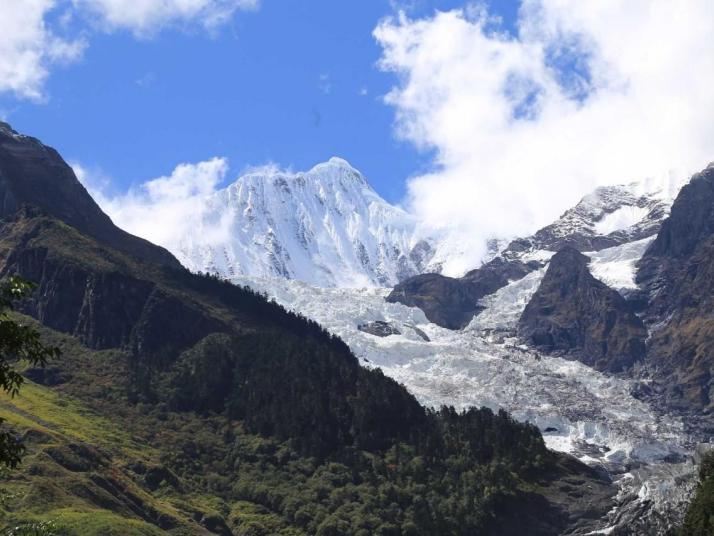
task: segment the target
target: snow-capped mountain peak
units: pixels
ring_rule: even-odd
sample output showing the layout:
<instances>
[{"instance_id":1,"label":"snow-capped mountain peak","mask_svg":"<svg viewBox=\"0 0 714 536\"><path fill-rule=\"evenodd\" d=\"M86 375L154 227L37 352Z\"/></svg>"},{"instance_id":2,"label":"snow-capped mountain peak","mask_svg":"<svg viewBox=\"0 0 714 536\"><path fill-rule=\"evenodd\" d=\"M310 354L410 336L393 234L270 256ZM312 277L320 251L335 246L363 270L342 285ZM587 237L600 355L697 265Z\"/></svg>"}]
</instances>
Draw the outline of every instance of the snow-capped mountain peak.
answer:
<instances>
[{"instance_id":1,"label":"snow-capped mountain peak","mask_svg":"<svg viewBox=\"0 0 714 536\"><path fill-rule=\"evenodd\" d=\"M431 245L415 236L415 220L403 210L384 201L371 187L364 176L343 159L334 157L305 172L294 173L270 168L260 168L241 177L228 187L215 193L205 201L197 229L181 241L177 253L181 261L191 270L215 273L228 277L247 275L255 277L281 277L301 280L314 285L350 287L392 285L405 278L422 272L432 252Z\"/></svg>"}]
</instances>

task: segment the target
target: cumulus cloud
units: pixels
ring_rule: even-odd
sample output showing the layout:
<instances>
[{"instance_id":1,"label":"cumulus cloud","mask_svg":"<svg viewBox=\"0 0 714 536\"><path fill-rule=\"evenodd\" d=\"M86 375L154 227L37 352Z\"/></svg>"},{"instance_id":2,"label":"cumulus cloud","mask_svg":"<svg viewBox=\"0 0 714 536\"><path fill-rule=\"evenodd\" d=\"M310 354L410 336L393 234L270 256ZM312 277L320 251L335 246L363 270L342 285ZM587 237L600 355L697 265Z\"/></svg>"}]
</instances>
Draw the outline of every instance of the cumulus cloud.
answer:
<instances>
[{"instance_id":1,"label":"cumulus cloud","mask_svg":"<svg viewBox=\"0 0 714 536\"><path fill-rule=\"evenodd\" d=\"M24 0L20 2L0 2L0 92L10 92L19 97L40 100L43 96L43 84L47 77L51 66L76 60L81 56L86 44L81 38L73 39L65 39L58 37L48 26L44 18L57 6L55 0Z\"/></svg>"},{"instance_id":2,"label":"cumulus cloud","mask_svg":"<svg viewBox=\"0 0 714 536\"><path fill-rule=\"evenodd\" d=\"M318 88L320 92L326 95L330 94L332 90L332 85L329 73L323 73L319 75L319 79Z\"/></svg>"},{"instance_id":3,"label":"cumulus cloud","mask_svg":"<svg viewBox=\"0 0 714 536\"><path fill-rule=\"evenodd\" d=\"M111 217L115 224L129 232L174 251L180 247L181 240L199 227L205 208L204 199L214 193L225 178L228 170L228 161L224 158L215 157L195 164L184 163L177 166L170 175L150 180L126 192L116 193L109 191L111 181L100 172L86 168L77 162L73 162L72 166L77 176L104 211ZM214 234L202 236L207 245L224 239L224 225L219 225L210 231Z\"/></svg>"},{"instance_id":4,"label":"cumulus cloud","mask_svg":"<svg viewBox=\"0 0 714 536\"><path fill-rule=\"evenodd\" d=\"M380 68L397 74L399 81L385 99L396 111L396 133L418 147L434 153L433 171L408 181L408 204L428 228L443 231L468 254L444 267L452 275L477 265L484 252L484 239L528 234L548 223L595 186L651 178L663 181L682 179L714 159L714 99L710 98L714 74L714 5L710 0L692 0L684 4L663 0L647 0L583 2L579 0L523 0L515 36L506 33L481 4L414 20L403 14L382 21L373 33L383 50Z\"/></svg>"},{"instance_id":5,"label":"cumulus cloud","mask_svg":"<svg viewBox=\"0 0 714 536\"><path fill-rule=\"evenodd\" d=\"M200 25L208 29L212 29L226 22L239 10L257 9L260 0L133 0L129 2L125 0L72 0L75 6L99 17L99 24L110 30L125 29L141 36L150 35L167 25Z\"/></svg>"}]
</instances>

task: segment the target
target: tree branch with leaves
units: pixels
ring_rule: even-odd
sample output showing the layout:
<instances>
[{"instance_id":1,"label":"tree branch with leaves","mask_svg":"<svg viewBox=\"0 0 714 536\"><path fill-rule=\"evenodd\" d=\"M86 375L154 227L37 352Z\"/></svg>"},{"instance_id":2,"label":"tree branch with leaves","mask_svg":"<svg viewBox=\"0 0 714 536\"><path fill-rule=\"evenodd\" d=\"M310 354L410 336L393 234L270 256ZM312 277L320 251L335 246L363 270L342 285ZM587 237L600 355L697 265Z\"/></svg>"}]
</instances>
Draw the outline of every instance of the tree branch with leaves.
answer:
<instances>
[{"instance_id":1,"label":"tree branch with leaves","mask_svg":"<svg viewBox=\"0 0 714 536\"><path fill-rule=\"evenodd\" d=\"M31 326L21 324L11 316L14 304L29 296L36 286L17 276L11 276L0 284L0 388L12 397L17 395L24 381L23 376L16 370L17 364L24 361L33 366L45 366L47 361L60 355L59 348L45 345L41 340L39 332ZM3 427L0 430L0 466L15 467L20 463L24 447L14 434ZM0 426L4 424L4 419L0 418Z\"/></svg>"}]
</instances>

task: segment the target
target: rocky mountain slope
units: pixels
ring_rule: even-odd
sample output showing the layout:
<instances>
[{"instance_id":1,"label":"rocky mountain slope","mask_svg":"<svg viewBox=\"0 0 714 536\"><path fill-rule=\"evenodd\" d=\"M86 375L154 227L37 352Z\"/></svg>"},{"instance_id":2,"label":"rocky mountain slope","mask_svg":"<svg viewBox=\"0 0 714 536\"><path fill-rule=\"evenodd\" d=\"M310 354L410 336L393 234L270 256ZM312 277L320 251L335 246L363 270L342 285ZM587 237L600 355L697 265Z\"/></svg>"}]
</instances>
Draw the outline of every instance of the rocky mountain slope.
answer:
<instances>
[{"instance_id":1,"label":"rocky mountain slope","mask_svg":"<svg viewBox=\"0 0 714 536\"><path fill-rule=\"evenodd\" d=\"M714 308L714 165L710 165L684 186L673 204L670 217L665 220L657 237L647 250L638 266L637 281L645 291L647 299L644 315L650 334L648 345L648 358L658 377L665 378L667 404L710 414L714 407L714 320L711 315Z\"/></svg>"},{"instance_id":2,"label":"rocky mountain slope","mask_svg":"<svg viewBox=\"0 0 714 536\"><path fill-rule=\"evenodd\" d=\"M637 265L636 281L615 286L619 292L592 277L588 268L590 259L569 246L563 248L551 258L548 270L520 318L519 332L527 342L543 350L568 352L587 364L603 370L630 371L637 361L655 383L646 390L664 407L695 413L705 420L712 410L714 335L710 320L714 299L714 265L711 261L714 248L714 166L710 166L692 178L680 191L656 236L648 243L643 240L628 242L627 247L645 248ZM607 272L600 271L598 275L607 277ZM642 236L635 232L633 239ZM711 422L704 427L713 428Z\"/></svg>"},{"instance_id":3,"label":"rocky mountain slope","mask_svg":"<svg viewBox=\"0 0 714 536\"><path fill-rule=\"evenodd\" d=\"M416 222L404 211L385 202L369 185L363 175L340 158L333 158L305 172L290 173L267 169L250 173L205 200L200 225L171 249L190 270L214 273L226 277L245 275L256 277L281 277L301 280L317 286L389 286L424 271L433 253L433 246L427 241L418 239L415 230ZM205 236L217 236L208 243Z\"/></svg>"},{"instance_id":4,"label":"rocky mountain slope","mask_svg":"<svg viewBox=\"0 0 714 536\"><path fill-rule=\"evenodd\" d=\"M490 261L457 279L437 274L422 274L399 283L388 297L389 301L420 307L431 321L448 328L457 329L464 327L481 309L479 301L508 283L540 268L553 253L567 246L583 251L596 251L656 235L662 220L667 216L670 200L669 193L656 189L650 191L641 184L634 183L626 186L601 187L564 213L556 222L543 228L530 237L513 240Z\"/></svg>"},{"instance_id":5,"label":"rocky mountain slope","mask_svg":"<svg viewBox=\"0 0 714 536\"><path fill-rule=\"evenodd\" d=\"M592 276L588 268L590 259L570 246L566 246L552 257L544 277L519 318L518 331L520 336L531 345L545 352L577 352L580 361L600 371L619 372L630 367L645 356L645 339L647 334L643 322L633 313L633 308L618 292Z\"/></svg>"},{"instance_id":6,"label":"rocky mountain slope","mask_svg":"<svg viewBox=\"0 0 714 536\"><path fill-rule=\"evenodd\" d=\"M509 245L505 252L506 256L524 251L534 251L541 250L556 251L566 246L570 246L580 251L595 251L642 239L656 234L662 221L667 215L671 201L670 193L659 188L651 186L646 182L626 185L600 187L585 197L574 207L565 211L558 220L536 232L533 236L515 241Z\"/></svg>"},{"instance_id":7,"label":"rocky mountain slope","mask_svg":"<svg viewBox=\"0 0 714 536\"><path fill-rule=\"evenodd\" d=\"M116 227L77 180L73 171L53 148L44 145L37 139L17 133L8 124L0 122L0 218L12 217L24 205L31 205L40 209L45 213L72 226L79 231L105 243L119 251L142 257L148 260L176 268L180 265L177 260L167 251Z\"/></svg>"}]
</instances>

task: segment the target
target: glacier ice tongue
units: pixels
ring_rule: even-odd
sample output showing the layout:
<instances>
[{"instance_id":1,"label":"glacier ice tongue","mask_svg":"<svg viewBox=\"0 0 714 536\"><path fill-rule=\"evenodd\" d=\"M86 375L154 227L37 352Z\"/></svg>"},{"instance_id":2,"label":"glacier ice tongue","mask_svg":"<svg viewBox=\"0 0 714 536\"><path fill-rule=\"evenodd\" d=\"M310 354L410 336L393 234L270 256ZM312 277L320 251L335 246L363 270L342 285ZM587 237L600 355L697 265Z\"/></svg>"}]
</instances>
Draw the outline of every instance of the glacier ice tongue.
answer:
<instances>
[{"instance_id":1,"label":"glacier ice tongue","mask_svg":"<svg viewBox=\"0 0 714 536\"><path fill-rule=\"evenodd\" d=\"M673 454L680 455L688 452L682 422L676 418L656 414L649 406L631 395L632 380L602 374L578 362L555 357L545 357L519 344L510 332L484 332L485 320L475 321L463 331L452 331L428 322L421 310L383 300L389 289L369 288L358 289L316 288L303 282L280 279L235 278L234 282L252 287L280 303L313 319L347 342L355 354L366 366L377 367L404 384L425 404L433 406L448 404L461 408L480 406L506 409L520 419L532 421L543 430L548 444L577 454L580 444L603 448L598 455L588 448L587 457L596 459L603 464L659 461ZM379 337L357 330L358 325L381 320L396 327L401 334ZM539 274L534 271L529 282L519 281L505 288L512 293L532 291ZM491 316L498 318L498 299L491 302ZM514 310L508 308L502 318L511 320L517 316ZM416 330L428 335L428 342Z\"/></svg>"},{"instance_id":2,"label":"glacier ice tongue","mask_svg":"<svg viewBox=\"0 0 714 536\"><path fill-rule=\"evenodd\" d=\"M605 524L623 524L631 516L642 515L642 508L652 509L654 515L676 519L677 509L688 496L693 475L691 462L683 462L691 454L692 444L679 417L659 413L632 394L633 380L603 374L579 362L544 356L518 343L511 329L542 275L543 268L484 299L485 310L463 331L451 331L429 322L420 309L384 301L389 289L369 287L352 289L314 287L303 282L273 278L261 279L237 277L233 281L265 293L276 301L313 319L347 342L364 367L376 367L403 384L424 404L430 406L452 405L458 408L481 406L510 411L518 420L531 422L539 427L549 448L572 454L586 463L603 467L613 476L621 490L619 504ZM382 337L359 331L358 325L377 321L386 322L400 333ZM630 252L635 256L642 244Z\"/></svg>"}]
</instances>

